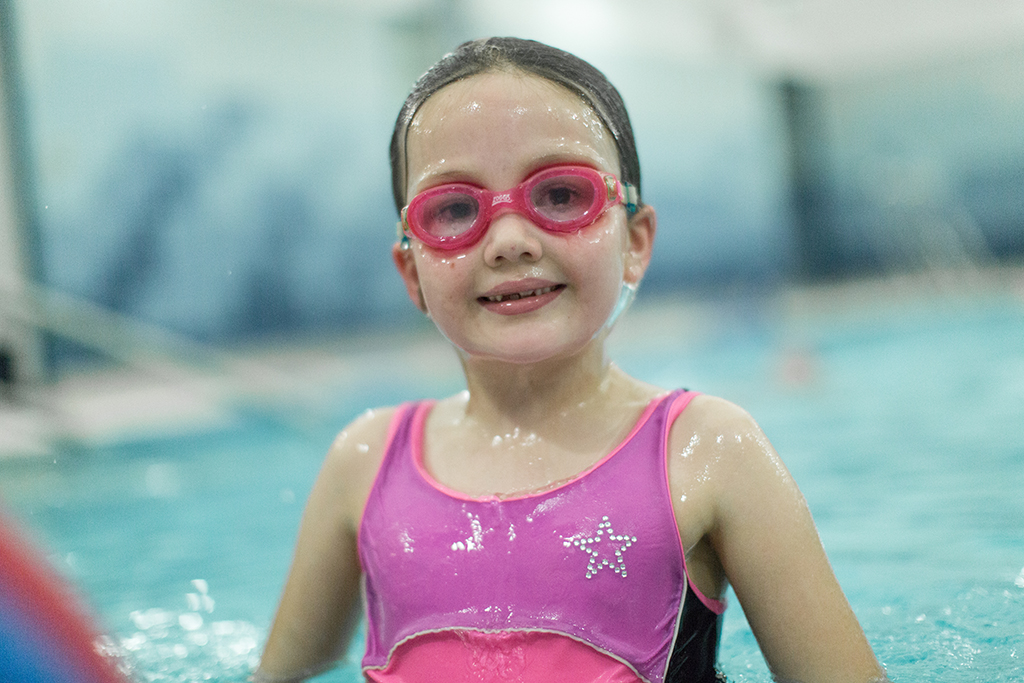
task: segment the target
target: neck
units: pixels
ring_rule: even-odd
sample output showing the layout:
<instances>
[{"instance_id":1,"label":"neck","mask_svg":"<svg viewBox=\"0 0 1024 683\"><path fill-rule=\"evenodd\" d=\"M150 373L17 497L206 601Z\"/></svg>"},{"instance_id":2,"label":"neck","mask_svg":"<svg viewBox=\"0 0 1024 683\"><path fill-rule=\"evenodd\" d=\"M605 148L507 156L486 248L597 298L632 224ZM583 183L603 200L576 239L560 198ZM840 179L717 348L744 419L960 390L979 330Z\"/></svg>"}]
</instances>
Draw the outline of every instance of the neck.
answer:
<instances>
[{"instance_id":1,"label":"neck","mask_svg":"<svg viewBox=\"0 0 1024 683\"><path fill-rule=\"evenodd\" d=\"M529 364L514 364L489 359L463 358L462 363L467 382L468 399L465 405L465 416L483 424L488 424L497 429L530 425L532 429L543 430L545 425L556 426L568 420L578 421L582 415L599 416L607 402L621 396L623 383L632 381L605 357L603 340L595 339L582 351L569 359L561 358Z\"/></svg>"},{"instance_id":2,"label":"neck","mask_svg":"<svg viewBox=\"0 0 1024 683\"><path fill-rule=\"evenodd\" d=\"M539 490L584 471L623 440L644 409L661 390L631 378L608 361L604 354L603 339L595 339L575 356L529 364L517 364L461 355L468 391L439 403L431 413L427 429L427 458L436 475L455 489L477 495Z\"/></svg>"}]
</instances>

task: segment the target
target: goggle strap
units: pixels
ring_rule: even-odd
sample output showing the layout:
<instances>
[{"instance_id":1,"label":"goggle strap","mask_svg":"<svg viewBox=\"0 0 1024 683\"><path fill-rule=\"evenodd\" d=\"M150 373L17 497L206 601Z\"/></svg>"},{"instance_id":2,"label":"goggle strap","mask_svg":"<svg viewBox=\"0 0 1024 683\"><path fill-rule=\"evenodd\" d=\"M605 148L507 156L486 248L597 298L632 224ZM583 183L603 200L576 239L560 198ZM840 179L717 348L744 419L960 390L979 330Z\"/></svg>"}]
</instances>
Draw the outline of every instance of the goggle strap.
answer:
<instances>
[{"instance_id":1,"label":"goggle strap","mask_svg":"<svg viewBox=\"0 0 1024 683\"><path fill-rule=\"evenodd\" d=\"M401 214L401 220L396 223L396 236L402 250L410 248L411 246L409 235L410 228L409 228L407 220L407 207L402 209Z\"/></svg>"},{"instance_id":2,"label":"goggle strap","mask_svg":"<svg viewBox=\"0 0 1024 683\"><path fill-rule=\"evenodd\" d=\"M620 182L623 192L623 201L628 213L633 214L638 210L639 196L636 187L628 183Z\"/></svg>"}]
</instances>

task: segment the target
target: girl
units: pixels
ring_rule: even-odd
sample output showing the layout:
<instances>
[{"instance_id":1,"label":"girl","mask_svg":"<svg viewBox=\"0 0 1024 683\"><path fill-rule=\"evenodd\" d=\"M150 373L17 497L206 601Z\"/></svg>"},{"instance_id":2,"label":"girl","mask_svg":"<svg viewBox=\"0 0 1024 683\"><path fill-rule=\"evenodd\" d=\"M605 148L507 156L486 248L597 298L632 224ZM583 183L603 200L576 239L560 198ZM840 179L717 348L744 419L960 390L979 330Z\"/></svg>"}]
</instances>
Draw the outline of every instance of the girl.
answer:
<instances>
[{"instance_id":1,"label":"girl","mask_svg":"<svg viewBox=\"0 0 1024 683\"><path fill-rule=\"evenodd\" d=\"M450 398L367 412L339 433L307 504L287 585L257 675L257 681L298 681L326 669L343 653L358 619L361 592L367 621L366 678L373 681L703 682L721 680L714 668L726 583L731 583L775 677L807 683L864 683L885 678L827 562L803 497L759 428L745 412L721 399L653 387L623 373L605 357L605 337L644 276L656 231L655 211L640 201L640 167L626 110L615 88L589 64L551 47L514 38L467 42L421 77L398 117L391 145L394 196L402 218L393 257L410 297L457 349L468 389Z\"/></svg>"}]
</instances>

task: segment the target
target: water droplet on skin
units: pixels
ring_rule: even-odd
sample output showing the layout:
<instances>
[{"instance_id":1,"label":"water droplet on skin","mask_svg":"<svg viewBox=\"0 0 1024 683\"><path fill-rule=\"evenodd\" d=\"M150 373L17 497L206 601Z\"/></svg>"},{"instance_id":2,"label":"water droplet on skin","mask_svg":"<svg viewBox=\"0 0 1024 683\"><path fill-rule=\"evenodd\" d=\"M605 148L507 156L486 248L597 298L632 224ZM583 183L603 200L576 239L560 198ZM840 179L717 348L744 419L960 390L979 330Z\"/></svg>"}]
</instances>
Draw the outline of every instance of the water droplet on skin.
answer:
<instances>
[{"instance_id":1,"label":"water droplet on skin","mask_svg":"<svg viewBox=\"0 0 1024 683\"><path fill-rule=\"evenodd\" d=\"M700 444L700 438L697 434L693 434L687 446L683 450L680 454L683 458L687 458L693 453L695 448Z\"/></svg>"}]
</instances>

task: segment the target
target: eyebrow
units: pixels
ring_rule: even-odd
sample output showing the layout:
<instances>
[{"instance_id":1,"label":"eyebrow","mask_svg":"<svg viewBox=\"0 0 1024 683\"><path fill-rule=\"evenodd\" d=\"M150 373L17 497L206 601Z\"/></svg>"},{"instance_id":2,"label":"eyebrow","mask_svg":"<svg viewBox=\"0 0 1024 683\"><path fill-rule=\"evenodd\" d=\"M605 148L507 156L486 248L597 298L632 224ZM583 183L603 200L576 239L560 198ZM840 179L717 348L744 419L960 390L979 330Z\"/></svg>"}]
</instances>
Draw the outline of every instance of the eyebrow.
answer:
<instances>
[{"instance_id":1,"label":"eyebrow","mask_svg":"<svg viewBox=\"0 0 1024 683\"><path fill-rule=\"evenodd\" d=\"M588 155L559 152L538 157L531 162L526 173L522 177L519 182L539 171L549 167L563 165L574 165L591 167L600 170L600 155ZM443 171L435 174L429 173L420 178L415 185L410 184L408 193L407 201L417 193L429 188L451 183L463 183L476 186L483 186L480 182L474 179L474 173L464 170L454 169L449 171ZM414 192L411 188L423 185L423 189L418 189ZM617 165L618 157L613 160ZM499 190L508 188L493 188ZM615 168L610 171L615 173Z\"/></svg>"}]
</instances>

